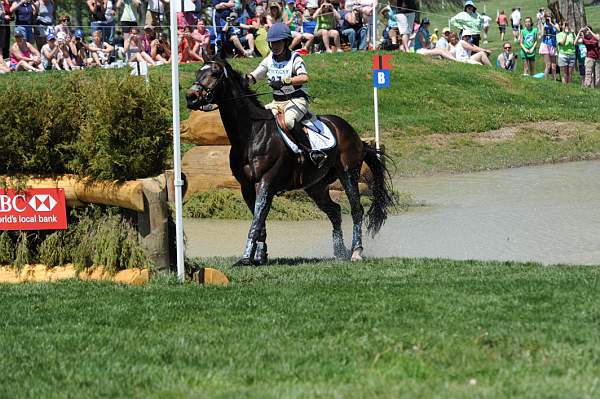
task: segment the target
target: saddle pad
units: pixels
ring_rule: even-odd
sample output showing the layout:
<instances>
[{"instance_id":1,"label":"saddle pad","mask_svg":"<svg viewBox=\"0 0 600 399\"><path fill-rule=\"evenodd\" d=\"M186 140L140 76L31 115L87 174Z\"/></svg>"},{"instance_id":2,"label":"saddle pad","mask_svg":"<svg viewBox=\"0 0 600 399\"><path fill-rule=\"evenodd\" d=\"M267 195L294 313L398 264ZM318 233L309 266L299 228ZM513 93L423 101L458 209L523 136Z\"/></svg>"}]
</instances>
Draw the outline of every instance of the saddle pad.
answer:
<instances>
[{"instance_id":1,"label":"saddle pad","mask_svg":"<svg viewBox=\"0 0 600 399\"><path fill-rule=\"evenodd\" d=\"M336 140L333 134L329 128L317 118L313 118L300 122L304 125L308 135L309 141L311 145L311 149L325 151L329 150L336 146ZM279 133L288 147L296 154L301 154L302 152L300 148L292 141L289 138L281 129L278 124L276 124Z\"/></svg>"}]
</instances>

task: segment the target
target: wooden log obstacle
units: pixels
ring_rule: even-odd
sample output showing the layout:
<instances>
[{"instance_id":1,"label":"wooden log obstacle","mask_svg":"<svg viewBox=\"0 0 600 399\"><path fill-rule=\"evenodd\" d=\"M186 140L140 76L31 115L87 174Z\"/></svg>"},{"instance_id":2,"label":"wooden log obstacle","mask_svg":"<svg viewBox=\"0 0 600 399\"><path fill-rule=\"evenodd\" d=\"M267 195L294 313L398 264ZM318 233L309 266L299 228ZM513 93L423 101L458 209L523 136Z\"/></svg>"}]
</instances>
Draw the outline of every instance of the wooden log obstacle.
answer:
<instances>
[{"instance_id":1,"label":"wooden log obstacle","mask_svg":"<svg viewBox=\"0 0 600 399\"><path fill-rule=\"evenodd\" d=\"M89 203L120 207L135 212L135 220L142 245L147 255L159 271L168 271L170 267L169 240L169 231L168 227L169 213L167 189L167 178L165 174L155 177L123 182L106 182L81 179L72 175L59 176L55 178L28 178L24 188L60 188L64 189L67 206L73 208ZM7 177L3 177L5 187L12 187L19 186L19 182Z\"/></svg>"}]
</instances>

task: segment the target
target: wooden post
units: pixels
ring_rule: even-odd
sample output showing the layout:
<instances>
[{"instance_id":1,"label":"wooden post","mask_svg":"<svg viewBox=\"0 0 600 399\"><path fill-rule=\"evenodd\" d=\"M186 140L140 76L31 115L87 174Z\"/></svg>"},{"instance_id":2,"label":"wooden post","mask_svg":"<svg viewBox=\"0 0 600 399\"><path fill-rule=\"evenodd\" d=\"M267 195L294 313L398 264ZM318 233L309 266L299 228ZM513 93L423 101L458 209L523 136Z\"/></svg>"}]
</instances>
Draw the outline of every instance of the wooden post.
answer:
<instances>
[{"instance_id":1,"label":"wooden post","mask_svg":"<svg viewBox=\"0 0 600 399\"><path fill-rule=\"evenodd\" d=\"M147 255L155 265L158 272L166 273L170 271L169 240L169 211L167 199L167 184L165 174L152 178L140 179L144 196L144 212L137 212L138 230L141 237L141 242Z\"/></svg>"}]
</instances>

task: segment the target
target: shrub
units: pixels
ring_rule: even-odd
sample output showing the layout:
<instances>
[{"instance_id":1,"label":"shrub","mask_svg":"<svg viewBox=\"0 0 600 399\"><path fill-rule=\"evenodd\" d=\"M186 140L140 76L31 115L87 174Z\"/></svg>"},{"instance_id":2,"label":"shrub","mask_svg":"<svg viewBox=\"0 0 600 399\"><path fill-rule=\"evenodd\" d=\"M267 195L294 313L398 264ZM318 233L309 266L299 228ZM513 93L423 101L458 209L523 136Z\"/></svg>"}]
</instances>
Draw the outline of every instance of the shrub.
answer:
<instances>
[{"instance_id":1,"label":"shrub","mask_svg":"<svg viewBox=\"0 0 600 399\"><path fill-rule=\"evenodd\" d=\"M11 264L15 258L15 244L7 231L5 231L0 234L0 265L4 265Z\"/></svg>"},{"instance_id":2,"label":"shrub","mask_svg":"<svg viewBox=\"0 0 600 399\"><path fill-rule=\"evenodd\" d=\"M46 175L74 173L80 176L98 179L123 180L154 176L162 173L167 166L170 142L170 98L165 87L161 86L148 87L138 78L108 71L88 72L53 76L47 80L8 81L0 101L0 120L11 121L3 126L3 133L0 137L0 173L8 175L23 174Z\"/></svg>"}]
</instances>

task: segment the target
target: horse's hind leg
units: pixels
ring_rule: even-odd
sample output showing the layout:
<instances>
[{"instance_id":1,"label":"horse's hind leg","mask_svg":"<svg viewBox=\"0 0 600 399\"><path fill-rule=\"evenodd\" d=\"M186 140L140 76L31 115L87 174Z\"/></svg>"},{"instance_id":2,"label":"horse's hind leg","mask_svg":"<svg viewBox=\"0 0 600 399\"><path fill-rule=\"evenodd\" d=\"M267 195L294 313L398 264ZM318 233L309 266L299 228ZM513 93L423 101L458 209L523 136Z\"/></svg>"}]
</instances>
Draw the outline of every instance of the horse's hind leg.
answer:
<instances>
[{"instance_id":1,"label":"horse's hind leg","mask_svg":"<svg viewBox=\"0 0 600 399\"><path fill-rule=\"evenodd\" d=\"M364 211L363 207L360 201L359 183L360 171L360 167L341 172L340 178L351 207L351 213L353 221L353 236L351 250L352 253L351 258L352 261L358 261L363 259L362 254L363 250L362 237L362 226Z\"/></svg>"},{"instance_id":2,"label":"horse's hind leg","mask_svg":"<svg viewBox=\"0 0 600 399\"><path fill-rule=\"evenodd\" d=\"M332 233L334 256L338 259L348 259L348 252L344 243L341 225L341 209L340 205L334 202L329 195L329 184L319 184L305 190L308 195L313 199L319 208L326 213L332 224L333 229Z\"/></svg>"}]
</instances>

